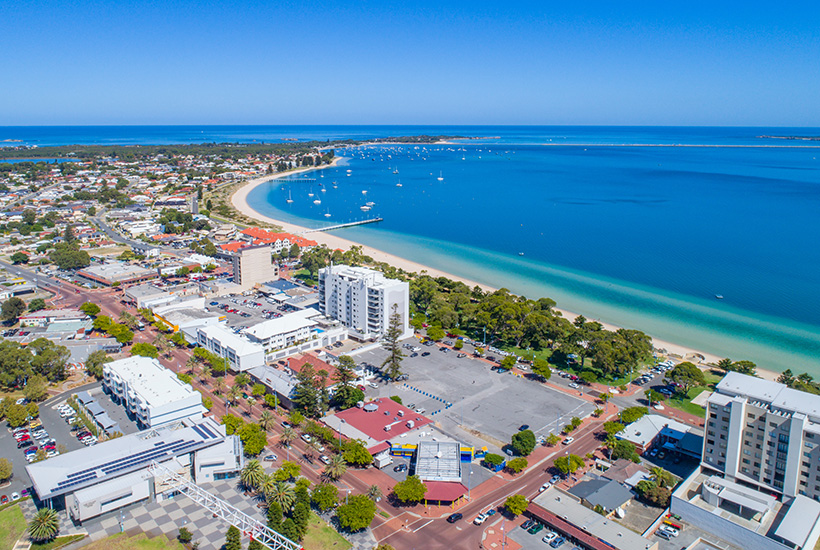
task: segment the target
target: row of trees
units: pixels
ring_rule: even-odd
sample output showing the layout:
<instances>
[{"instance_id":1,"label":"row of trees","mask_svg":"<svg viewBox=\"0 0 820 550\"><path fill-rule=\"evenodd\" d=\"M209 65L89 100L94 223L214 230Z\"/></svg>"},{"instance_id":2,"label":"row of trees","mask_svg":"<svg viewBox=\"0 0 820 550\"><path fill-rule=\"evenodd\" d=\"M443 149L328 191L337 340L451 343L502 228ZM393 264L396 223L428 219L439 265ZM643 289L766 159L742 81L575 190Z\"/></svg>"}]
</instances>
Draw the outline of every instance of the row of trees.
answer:
<instances>
[{"instance_id":1,"label":"row of trees","mask_svg":"<svg viewBox=\"0 0 820 550\"><path fill-rule=\"evenodd\" d=\"M57 345L44 338L38 338L24 347L16 342L8 340L0 340L0 386L7 389L26 388L26 392L34 401L45 397L45 386L47 381L57 382L65 379L66 375L65 368L70 355L69 350L64 346Z\"/></svg>"}]
</instances>

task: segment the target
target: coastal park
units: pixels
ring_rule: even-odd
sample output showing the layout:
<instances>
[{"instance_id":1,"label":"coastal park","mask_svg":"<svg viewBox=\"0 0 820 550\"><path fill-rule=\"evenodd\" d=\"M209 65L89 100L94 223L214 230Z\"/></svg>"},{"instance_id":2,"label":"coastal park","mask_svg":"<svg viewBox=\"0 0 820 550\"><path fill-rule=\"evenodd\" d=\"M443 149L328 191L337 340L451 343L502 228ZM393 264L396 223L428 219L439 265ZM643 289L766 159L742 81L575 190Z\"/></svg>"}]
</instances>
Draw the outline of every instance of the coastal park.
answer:
<instances>
[{"instance_id":1,"label":"coastal park","mask_svg":"<svg viewBox=\"0 0 820 550\"><path fill-rule=\"evenodd\" d=\"M480 447L488 444L501 450L522 425L527 424L537 436L546 436L550 433L560 434L560 429L574 417L584 418L593 412L595 405L590 402L508 372L501 374L491 369L491 365L468 355L460 358L453 352L441 352L437 346L426 347L415 357L404 357L401 370L408 375L408 380L380 386L374 394L379 397L398 395L406 406L420 410L435 421L437 427L444 432ZM378 348L356 354L356 360L378 366L384 361L387 352ZM419 343L416 339L407 343Z\"/></svg>"}]
</instances>

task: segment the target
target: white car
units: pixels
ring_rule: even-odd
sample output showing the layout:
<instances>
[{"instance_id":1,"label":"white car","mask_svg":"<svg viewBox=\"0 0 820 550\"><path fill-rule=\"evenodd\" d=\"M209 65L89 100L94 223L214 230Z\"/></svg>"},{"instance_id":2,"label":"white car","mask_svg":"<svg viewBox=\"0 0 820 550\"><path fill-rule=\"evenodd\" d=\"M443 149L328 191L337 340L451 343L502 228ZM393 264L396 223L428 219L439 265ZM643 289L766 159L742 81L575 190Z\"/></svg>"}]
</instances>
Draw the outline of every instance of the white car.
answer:
<instances>
[{"instance_id":1,"label":"white car","mask_svg":"<svg viewBox=\"0 0 820 550\"><path fill-rule=\"evenodd\" d=\"M485 513L481 513L474 519L473 523L476 525L481 525L488 517Z\"/></svg>"},{"instance_id":2,"label":"white car","mask_svg":"<svg viewBox=\"0 0 820 550\"><path fill-rule=\"evenodd\" d=\"M548 532L541 540L543 542L548 544L558 537L558 534L554 532Z\"/></svg>"},{"instance_id":3,"label":"white car","mask_svg":"<svg viewBox=\"0 0 820 550\"><path fill-rule=\"evenodd\" d=\"M306 443L310 443L312 441L312 437L308 434L302 434L301 437Z\"/></svg>"},{"instance_id":4,"label":"white car","mask_svg":"<svg viewBox=\"0 0 820 550\"><path fill-rule=\"evenodd\" d=\"M657 530L665 533L672 537L677 537L679 534L679 530L669 525L663 524Z\"/></svg>"},{"instance_id":5,"label":"white car","mask_svg":"<svg viewBox=\"0 0 820 550\"><path fill-rule=\"evenodd\" d=\"M574 437L567 437L563 442L564 445L569 445L574 442Z\"/></svg>"},{"instance_id":6,"label":"white car","mask_svg":"<svg viewBox=\"0 0 820 550\"><path fill-rule=\"evenodd\" d=\"M319 460L323 463L327 465L330 464L330 458L325 455L321 455L319 458Z\"/></svg>"},{"instance_id":7,"label":"white car","mask_svg":"<svg viewBox=\"0 0 820 550\"><path fill-rule=\"evenodd\" d=\"M540 493L546 490L551 487L551 485L548 481L547 483L544 483L539 489L539 493Z\"/></svg>"},{"instance_id":8,"label":"white car","mask_svg":"<svg viewBox=\"0 0 820 550\"><path fill-rule=\"evenodd\" d=\"M372 388L374 389L378 389L378 385L375 383L371 381L368 381L366 384L367 386Z\"/></svg>"}]
</instances>

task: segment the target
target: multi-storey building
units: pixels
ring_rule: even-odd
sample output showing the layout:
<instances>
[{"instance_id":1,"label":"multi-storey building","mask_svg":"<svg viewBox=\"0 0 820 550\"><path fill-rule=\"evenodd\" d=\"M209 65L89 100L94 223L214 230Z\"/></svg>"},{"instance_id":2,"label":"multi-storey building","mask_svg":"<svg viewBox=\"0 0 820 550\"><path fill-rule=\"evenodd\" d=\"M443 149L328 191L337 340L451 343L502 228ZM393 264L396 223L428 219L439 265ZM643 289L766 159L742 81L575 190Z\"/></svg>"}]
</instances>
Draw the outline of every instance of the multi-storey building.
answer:
<instances>
[{"instance_id":1,"label":"multi-storey building","mask_svg":"<svg viewBox=\"0 0 820 550\"><path fill-rule=\"evenodd\" d=\"M272 264L272 251L270 245L255 245L237 250L232 256L233 266L234 282L239 285L244 289L252 288L254 285L263 283L278 278L277 268Z\"/></svg>"},{"instance_id":2,"label":"multi-storey building","mask_svg":"<svg viewBox=\"0 0 820 550\"><path fill-rule=\"evenodd\" d=\"M320 270L318 284L320 309L326 316L339 321L361 337L370 338L378 338L384 335L389 326L389 319L395 310L401 316L402 338L413 336L409 323L409 286L407 282L387 278L380 272L362 267L351 267L344 265L332 265Z\"/></svg>"},{"instance_id":3,"label":"multi-storey building","mask_svg":"<svg viewBox=\"0 0 820 550\"><path fill-rule=\"evenodd\" d=\"M237 334L222 324L216 324L197 328L197 344L217 355L226 359L228 363L228 368L236 372L240 372L265 364L265 350L262 345L250 341L246 338Z\"/></svg>"},{"instance_id":4,"label":"multi-storey building","mask_svg":"<svg viewBox=\"0 0 820 550\"><path fill-rule=\"evenodd\" d=\"M122 404L130 416L134 417L142 428L154 427L187 418L200 419L205 411L200 393L196 391L189 385L184 383L171 371L161 366L156 359L139 356L133 356L107 363L103 367L103 389L111 395L114 401Z\"/></svg>"},{"instance_id":5,"label":"multi-storey building","mask_svg":"<svg viewBox=\"0 0 820 550\"><path fill-rule=\"evenodd\" d=\"M702 462L704 468L720 472L728 479L779 493L787 497L803 495L820 501L820 396L799 391L778 383L736 373L729 373L717 386L716 391L708 398L707 421Z\"/></svg>"}]
</instances>

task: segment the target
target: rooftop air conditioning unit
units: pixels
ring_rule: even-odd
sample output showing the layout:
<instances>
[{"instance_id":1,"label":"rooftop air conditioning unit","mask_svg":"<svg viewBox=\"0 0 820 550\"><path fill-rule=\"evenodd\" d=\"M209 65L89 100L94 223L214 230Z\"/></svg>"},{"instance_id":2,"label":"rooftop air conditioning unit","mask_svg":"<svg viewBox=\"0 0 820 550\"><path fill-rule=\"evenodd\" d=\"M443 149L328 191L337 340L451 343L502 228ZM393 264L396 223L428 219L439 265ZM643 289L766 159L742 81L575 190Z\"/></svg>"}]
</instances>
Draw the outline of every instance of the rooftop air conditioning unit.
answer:
<instances>
[{"instance_id":1,"label":"rooftop air conditioning unit","mask_svg":"<svg viewBox=\"0 0 820 550\"><path fill-rule=\"evenodd\" d=\"M391 425L388 425L384 427L384 431L391 431L392 427Z\"/></svg>"}]
</instances>

